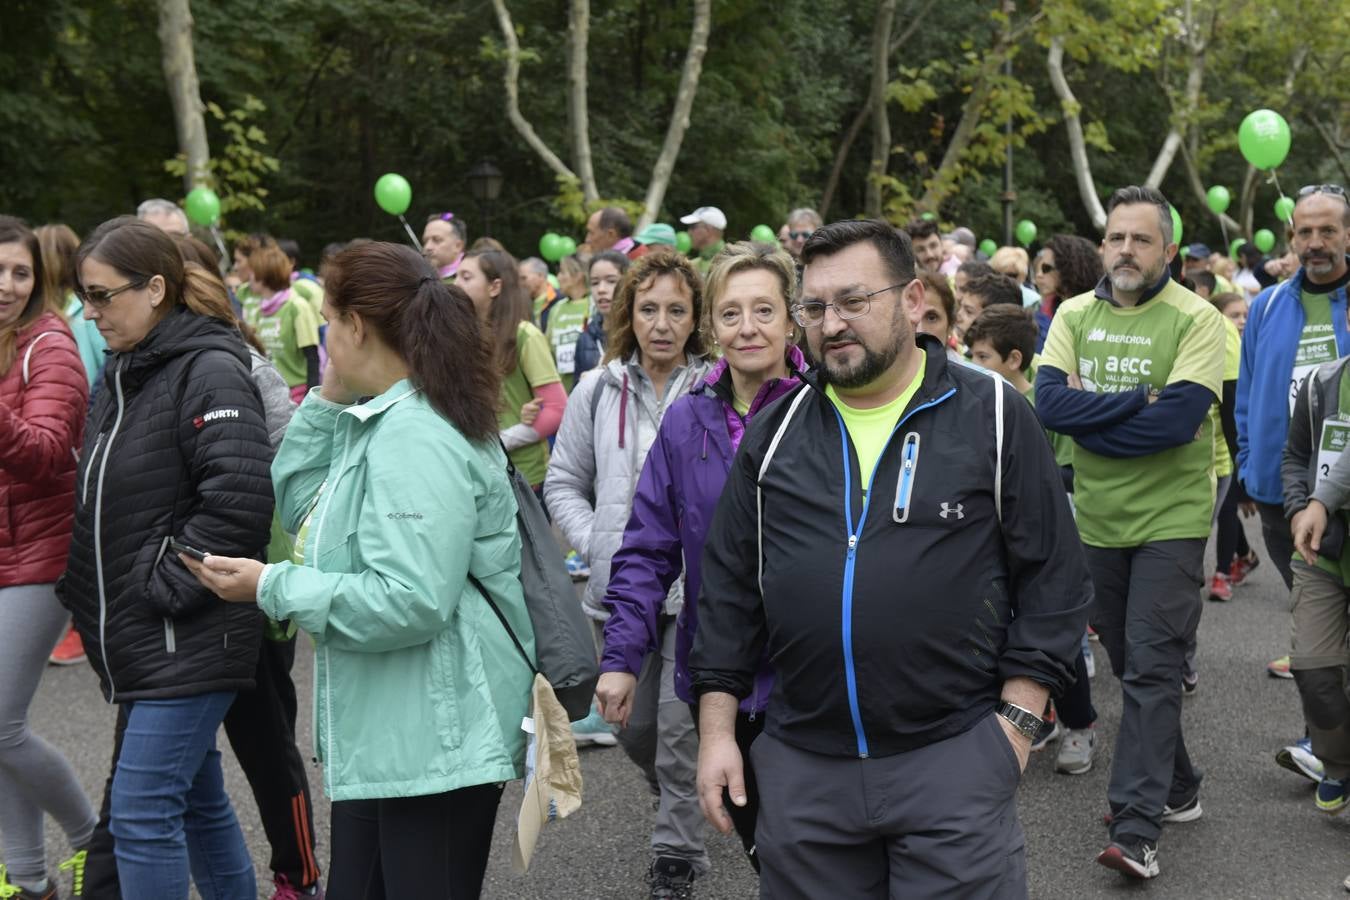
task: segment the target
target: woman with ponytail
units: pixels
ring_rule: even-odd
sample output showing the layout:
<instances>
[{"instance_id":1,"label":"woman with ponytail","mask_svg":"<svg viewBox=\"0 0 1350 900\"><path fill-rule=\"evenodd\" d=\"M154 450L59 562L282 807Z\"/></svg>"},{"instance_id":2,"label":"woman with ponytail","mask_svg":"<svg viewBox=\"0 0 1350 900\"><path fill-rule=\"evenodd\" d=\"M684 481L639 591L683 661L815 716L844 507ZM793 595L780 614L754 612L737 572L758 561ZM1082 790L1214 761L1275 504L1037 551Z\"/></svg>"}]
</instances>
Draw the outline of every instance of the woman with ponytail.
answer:
<instances>
[{"instance_id":1,"label":"woman with ponytail","mask_svg":"<svg viewBox=\"0 0 1350 900\"><path fill-rule=\"evenodd\" d=\"M75 522L68 563L57 592L72 614L106 698L120 707L112 779L104 803L111 827L96 834L89 858L87 896L109 896L116 879L122 896L185 900L192 880L204 898L256 897L254 868L224 785L215 734L238 692L253 688L263 617L255 608L222 604L192 576L171 546L187 546L238 557L261 557L268 543L273 504L268 468L271 452L262 406L224 285L215 274L185 260L171 237L154 226L127 216L103 223L76 252L77 294L111 350L87 427L75 483ZM107 835L111 834L116 872L108 872Z\"/></svg>"},{"instance_id":2,"label":"woman with ponytail","mask_svg":"<svg viewBox=\"0 0 1350 900\"><path fill-rule=\"evenodd\" d=\"M525 742L519 723L528 711L532 676L483 594L488 594L532 657L533 636L519 581L521 551L505 458L498 441L499 366L473 303L460 287L443 283L427 262L403 245L370 242L344 250L333 259L324 302L329 360L320 389L309 393L292 420L272 470L282 526L297 535L293 560L265 566L251 558L209 555L203 563L184 561L231 608L258 606L275 620L288 619L310 634L316 644L315 731L332 810L329 900L403 896L474 898L480 893L503 782L522 777Z\"/></svg>"}]
</instances>

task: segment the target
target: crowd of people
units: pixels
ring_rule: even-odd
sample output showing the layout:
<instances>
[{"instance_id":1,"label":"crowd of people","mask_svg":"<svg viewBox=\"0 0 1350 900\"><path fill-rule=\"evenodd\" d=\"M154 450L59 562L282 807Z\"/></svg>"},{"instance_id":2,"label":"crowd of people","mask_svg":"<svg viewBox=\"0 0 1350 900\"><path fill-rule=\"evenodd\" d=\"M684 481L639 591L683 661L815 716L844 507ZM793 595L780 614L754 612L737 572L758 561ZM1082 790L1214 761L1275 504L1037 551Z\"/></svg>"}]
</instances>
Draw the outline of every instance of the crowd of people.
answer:
<instances>
[{"instance_id":1,"label":"crowd of people","mask_svg":"<svg viewBox=\"0 0 1350 900\"><path fill-rule=\"evenodd\" d=\"M646 886L651 898L691 898L710 870L703 826L736 833L767 897L1026 896L1025 849L1014 798L1030 753L1050 747L1064 776L1090 772L1097 752L1093 643L1105 650L1123 698L1108 790L1110 835L1096 861L1135 880L1158 877L1162 826L1200 819L1202 776L1183 740L1182 698L1198 688L1197 629L1204 601L1227 602L1261 560L1241 521L1259 515L1266 554L1293 595L1291 643L1267 672L1297 682L1307 726L1275 760L1316 785L1315 808L1333 814L1350 804L1350 546L1350 319L1346 318L1350 205L1341 186L1320 183L1298 192L1285 255L1268 259L1248 243L1231 259L1199 243L1177 248L1169 203L1148 187L1117 190L1100 241L1069 234L984 255L969 228L859 220L828 223L807 207L790 211L775 243L727 242L727 215L710 205L687 214L688 253L668 223L636 229L622 208L595 209L577 251L556 263L516 255L450 211L427 216L419 250L360 238L327 246L311 271L293 241L252 233L223 261L171 201L151 200L79 238L69 227L0 216L0 468L7 540L0 562L0 898L158 898L254 898L256 873L221 772L220 726L246 775L266 833L274 898L478 897L504 784L524 777L536 638L523 589L513 473L534 491L564 544L601 671L590 713L571 724L576 745L619 746L645 777L654 814ZM104 793L91 800L63 755L27 726L45 665L87 662L118 717ZM330 859L317 860L308 767L296 744L297 694L291 674L299 631L314 645L315 751L331 812ZM48 872L44 817L64 831L68 856Z\"/></svg>"}]
</instances>

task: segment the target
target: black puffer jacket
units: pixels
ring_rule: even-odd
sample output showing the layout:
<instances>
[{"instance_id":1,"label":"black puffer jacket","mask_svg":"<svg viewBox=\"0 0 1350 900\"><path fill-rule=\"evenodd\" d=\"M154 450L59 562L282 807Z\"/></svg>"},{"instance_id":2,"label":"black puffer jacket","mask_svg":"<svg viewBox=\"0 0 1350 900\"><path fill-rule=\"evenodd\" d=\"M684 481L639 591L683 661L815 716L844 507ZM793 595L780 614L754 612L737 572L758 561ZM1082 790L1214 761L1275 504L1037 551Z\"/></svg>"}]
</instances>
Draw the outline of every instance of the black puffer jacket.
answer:
<instances>
[{"instance_id":1,"label":"black puffer jacket","mask_svg":"<svg viewBox=\"0 0 1350 900\"><path fill-rule=\"evenodd\" d=\"M103 374L105 382L89 419L76 485L76 517L67 570L58 586L59 597L71 612L107 698L114 702L251 688L263 617L252 604L225 603L201 586L168 548L169 537L216 555L259 558L267 544L273 505L269 466L272 455L259 394L250 373L250 357L237 332L227 324L179 309L161 321L135 349L111 356Z\"/></svg>"}]
</instances>

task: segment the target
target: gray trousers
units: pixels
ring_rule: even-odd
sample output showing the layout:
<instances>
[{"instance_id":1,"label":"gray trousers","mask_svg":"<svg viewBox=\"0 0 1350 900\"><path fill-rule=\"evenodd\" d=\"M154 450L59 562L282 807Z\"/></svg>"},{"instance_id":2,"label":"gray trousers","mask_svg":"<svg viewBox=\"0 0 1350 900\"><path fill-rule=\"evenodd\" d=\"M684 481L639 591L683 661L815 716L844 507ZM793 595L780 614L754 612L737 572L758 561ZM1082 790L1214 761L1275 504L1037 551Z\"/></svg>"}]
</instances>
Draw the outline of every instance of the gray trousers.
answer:
<instances>
[{"instance_id":1,"label":"gray trousers","mask_svg":"<svg viewBox=\"0 0 1350 900\"><path fill-rule=\"evenodd\" d=\"M72 767L62 754L28 729L28 711L51 652L69 623L69 616L56 599L53 584L0 587L0 635L4 635L4 648L0 655L0 834L3 838L2 858L12 880L40 882L45 875L44 813L51 815L66 833L73 849L84 849L93 832L97 817Z\"/></svg>"},{"instance_id":2,"label":"gray trousers","mask_svg":"<svg viewBox=\"0 0 1350 900\"><path fill-rule=\"evenodd\" d=\"M1201 776L1192 766L1181 731L1182 669L1200 617L1204 538L1152 542L1129 548L1084 547L1095 591L1092 623L1122 685L1123 704L1107 797L1113 814L1111 832L1113 839L1127 836L1157 841L1164 804L1185 802L1198 788Z\"/></svg>"},{"instance_id":3,"label":"gray trousers","mask_svg":"<svg viewBox=\"0 0 1350 900\"><path fill-rule=\"evenodd\" d=\"M1350 775L1350 700L1347 696L1347 667L1350 663L1350 656L1347 652L1347 637L1350 633L1350 618L1347 614L1350 593L1337 577L1300 561L1294 561L1291 668L1300 694L1314 754L1323 761L1328 778L1344 779Z\"/></svg>"},{"instance_id":4,"label":"gray trousers","mask_svg":"<svg viewBox=\"0 0 1350 900\"><path fill-rule=\"evenodd\" d=\"M757 849L761 865L760 896L766 900L910 900L941 897L965 900L1020 900L1027 897L1024 835L1016 812L1015 794L1022 774L1008 738L992 712L964 733L906 753L869 759L825 756L800 750L765 733L755 740L750 755L763 791L756 833Z\"/></svg>"}]
</instances>

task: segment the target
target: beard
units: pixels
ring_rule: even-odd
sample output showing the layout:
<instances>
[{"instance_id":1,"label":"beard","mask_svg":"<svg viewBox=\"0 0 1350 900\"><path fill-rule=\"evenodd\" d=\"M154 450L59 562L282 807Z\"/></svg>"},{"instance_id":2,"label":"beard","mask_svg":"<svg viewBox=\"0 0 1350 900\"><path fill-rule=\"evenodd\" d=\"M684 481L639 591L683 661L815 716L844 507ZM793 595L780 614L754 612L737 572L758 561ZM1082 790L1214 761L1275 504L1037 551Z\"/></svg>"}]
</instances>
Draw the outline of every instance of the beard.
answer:
<instances>
[{"instance_id":1,"label":"beard","mask_svg":"<svg viewBox=\"0 0 1350 900\"><path fill-rule=\"evenodd\" d=\"M1307 271L1316 275L1328 275L1336 268L1337 255L1325 252L1320 254L1301 253L1298 257L1301 266Z\"/></svg>"},{"instance_id":2,"label":"beard","mask_svg":"<svg viewBox=\"0 0 1350 900\"><path fill-rule=\"evenodd\" d=\"M1166 266L1165 259L1152 269L1144 270L1137 259L1131 258L1127 260L1119 260L1114 264L1109 276L1113 288L1125 292L1132 293L1144 290L1159 281ZM1134 270L1124 270L1119 268L1122 262L1128 262L1137 268Z\"/></svg>"},{"instance_id":3,"label":"beard","mask_svg":"<svg viewBox=\"0 0 1350 900\"><path fill-rule=\"evenodd\" d=\"M879 351L869 348L852 332L832 338L829 342L823 342L818 355L813 349L810 354L816 364L818 376L822 387L831 385L848 390L863 388L875 381L891 367L898 356L900 347L895 343ZM863 351L863 357L859 362L848 364L832 363L828 360L827 351L830 345L850 341Z\"/></svg>"}]
</instances>

